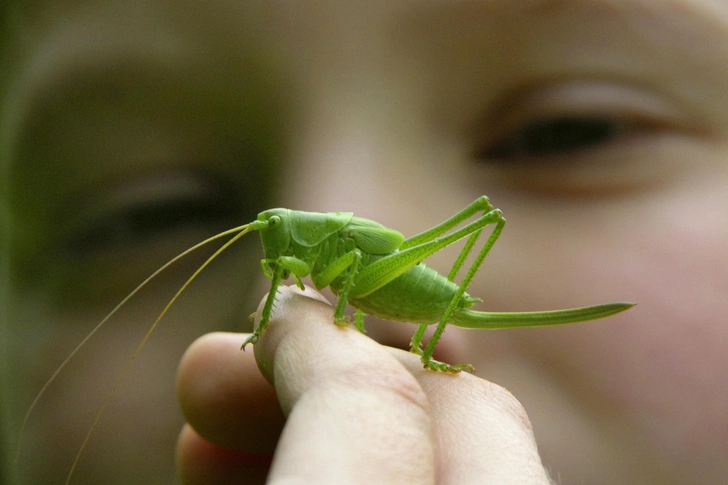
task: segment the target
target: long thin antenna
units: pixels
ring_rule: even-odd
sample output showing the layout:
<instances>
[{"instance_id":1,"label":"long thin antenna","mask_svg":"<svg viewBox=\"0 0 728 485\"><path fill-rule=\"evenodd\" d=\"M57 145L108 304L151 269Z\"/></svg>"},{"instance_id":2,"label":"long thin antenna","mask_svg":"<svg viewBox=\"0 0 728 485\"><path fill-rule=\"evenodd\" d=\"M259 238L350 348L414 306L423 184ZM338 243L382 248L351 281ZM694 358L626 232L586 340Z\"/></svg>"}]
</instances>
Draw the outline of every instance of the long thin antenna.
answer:
<instances>
[{"instance_id":1,"label":"long thin antenna","mask_svg":"<svg viewBox=\"0 0 728 485\"><path fill-rule=\"evenodd\" d=\"M68 485L83 452L92 434L109 404L111 399L137 356L140 352L155 329L158 324L180 295L199 274L218 256L236 241L252 230L256 230L260 228L256 223L251 223L244 226L225 232L226 235L242 228L241 232L232 238L222 246L199 267L177 292L174 296L168 303L152 325L138 346L122 372L119 376L112 389L106 397L79 449L67 477L65 484ZM186 251L181 256L210 240L208 240ZM215 238L222 236L218 235L213 237Z\"/></svg>"},{"instance_id":2,"label":"long thin antenna","mask_svg":"<svg viewBox=\"0 0 728 485\"><path fill-rule=\"evenodd\" d=\"M210 258L203 265L188 281L183 288L213 259L232 243L250 231L251 223L228 230L211 237L189 248L176 256L158 269L143 281L105 316L96 326L74 349L59 366L37 394L24 416L19 434L15 460L16 465L22 451L23 440L28 421L38 403L50 386L70 361L80 350L99 330L111 318L134 296L152 280L162 272L179 260L196 250L209 243L234 233L240 233L227 243ZM168 305L162 314L166 313L170 305ZM155 327L161 316L155 322ZM179 296L180 291L173 300Z\"/></svg>"}]
</instances>

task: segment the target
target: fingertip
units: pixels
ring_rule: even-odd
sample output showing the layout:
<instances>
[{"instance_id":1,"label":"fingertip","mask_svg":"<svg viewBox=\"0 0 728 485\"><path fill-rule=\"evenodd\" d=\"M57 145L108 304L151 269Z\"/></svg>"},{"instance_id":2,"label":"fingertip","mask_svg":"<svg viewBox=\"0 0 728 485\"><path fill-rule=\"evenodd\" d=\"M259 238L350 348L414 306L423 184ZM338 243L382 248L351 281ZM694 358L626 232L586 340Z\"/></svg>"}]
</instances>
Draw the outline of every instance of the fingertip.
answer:
<instances>
[{"instance_id":1,"label":"fingertip","mask_svg":"<svg viewBox=\"0 0 728 485\"><path fill-rule=\"evenodd\" d=\"M259 374L253 354L240 351L240 343L245 338L240 334L217 332L199 338L190 346L180 362L177 378L178 399L185 419L199 434L209 441L225 448L267 453L273 451L285 420L281 411L273 387Z\"/></svg>"},{"instance_id":2,"label":"fingertip","mask_svg":"<svg viewBox=\"0 0 728 485\"><path fill-rule=\"evenodd\" d=\"M276 303L273 308L271 318L278 315L281 310L281 300L294 296L299 296L323 303L331 307L331 304L321 293L307 285L304 285L304 290L295 285L280 285L277 290ZM262 312L266 302L268 295L267 292L260 301L255 313L252 316L255 328L259 324Z\"/></svg>"},{"instance_id":3,"label":"fingertip","mask_svg":"<svg viewBox=\"0 0 728 485\"><path fill-rule=\"evenodd\" d=\"M303 336L303 342L309 342L313 349L316 343L310 339L310 324L315 321L333 325L333 308L326 298L317 291L307 286L302 290L294 285L286 286L282 285L278 289L275 303L268 326L262 334L260 339L254 346L254 353L260 371L270 383L274 383L274 363L279 344L285 338L297 332L306 332ZM258 308L255 319L255 327L259 323L265 297Z\"/></svg>"},{"instance_id":4,"label":"fingertip","mask_svg":"<svg viewBox=\"0 0 728 485\"><path fill-rule=\"evenodd\" d=\"M230 372L243 371L246 364L245 359L251 358L244 354L240 356L233 355L231 350L234 334L216 333L210 333L198 338L188 348L182 358L178 367L176 384L178 400L182 408L183 413L188 422L194 422L210 408L215 406L217 400L229 387L225 386L223 381Z\"/></svg>"},{"instance_id":5,"label":"fingertip","mask_svg":"<svg viewBox=\"0 0 728 485\"><path fill-rule=\"evenodd\" d=\"M319 292L313 288L306 285L305 284L303 290L295 285L292 285L287 287L290 291L294 293L305 297L314 300L319 301L328 305L331 306L331 303Z\"/></svg>"}]
</instances>

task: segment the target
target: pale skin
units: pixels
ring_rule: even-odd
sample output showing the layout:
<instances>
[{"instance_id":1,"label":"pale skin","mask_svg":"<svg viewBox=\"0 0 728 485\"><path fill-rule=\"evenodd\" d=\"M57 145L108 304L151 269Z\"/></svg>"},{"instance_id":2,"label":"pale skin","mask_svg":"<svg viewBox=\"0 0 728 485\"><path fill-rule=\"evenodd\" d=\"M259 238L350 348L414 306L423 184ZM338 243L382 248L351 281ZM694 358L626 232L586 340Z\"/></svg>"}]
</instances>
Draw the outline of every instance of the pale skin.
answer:
<instances>
[{"instance_id":1,"label":"pale skin","mask_svg":"<svg viewBox=\"0 0 728 485\"><path fill-rule=\"evenodd\" d=\"M229 344L238 340L240 334L214 333L201 338L190 347L181 362L178 377L179 399L188 422L178 441L177 457L184 483L239 483L252 476L264 476L269 463L260 456L230 450L223 454L212 442L228 449L269 455L284 419L266 399L276 399L267 382L273 383L284 415L288 417L269 475L269 483L417 483L509 483L550 484L541 463L525 410L507 390L471 375L448 376L423 369L416 355L378 345L350 327L341 329L331 324L333 310L314 289L303 292L294 286L281 288L279 304L269 327L255 346L255 358L230 352ZM199 373L212 365L236 369L241 379L220 374L211 380ZM238 418L240 406L253 412L245 419ZM320 346L321 339L332 345ZM210 389L223 389L223 395Z\"/></svg>"},{"instance_id":2,"label":"pale skin","mask_svg":"<svg viewBox=\"0 0 728 485\"><path fill-rule=\"evenodd\" d=\"M440 222L484 193L503 211L509 223L469 289L487 311L545 310L628 300L639 306L614 318L563 328L478 332L448 328L438 346L440 361L473 363L477 375L431 378L488 390L467 409L465 429L473 429L479 415L493 417L493 428L478 431L478 440L489 444L505 428L524 438L496 451L534 464L531 423L542 463L561 483L728 483L728 358L728 272L728 92L728 3L719 0L433 1L368 3L346 8L325 0L297 9L298 2L180 2L172 12L166 3L144 2L40 2L24 21L23 43L3 72L0 105L0 205L12 212L12 272L0 271L10 310L2 339L3 387L3 451L13 449L16 428L29 401L53 368L123 295L172 255L213 233L252 220L257 212L275 206L314 211L351 211L411 236ZM238 476L239 456L218 464L208 461L212 447L250 451L250 483L260 483L276 443L286 443L273 458L275 474L295 469L296 447L324 453L332 433L279 435L283 420L277 399L294 411L330 382L326 370L346 365L339 353L358 354L372 367L383 361L397 371L368 375L362 386L392 375L420 386L412 396L429 397L418 426L389 415L358 412L351 426L389 419L393 426L362 426L366 432L419 433L405 448L424 450L416 472L432 470L444 450L463 445L429 424L447 420L456 409L433 404L460 391L435 392L402 354L322 318L328 306L294 298L296 318L317 320L300 326L283 319L260 339L265 344L280 322L286 344L256 349L260 363L307 356L321 366L305 377L292 371L285 382L300 393L297 401L277 378L274 389L260 376L252 352L238 352L248 334L207 336L193 345L183 361L178 390L187 418L207 440L201 441L185 426L178 448L178 470L194 484L191 469ZM134 366L88 448L73 483L175 483L174 447L182 423L174 393L174 372L185 347L205 332L240 329L268 286L260 277L256 240L245 241L196 282ZM31 423L20 468L30 483L60 483L100 401L150 322L195 265L199 257L144 294L71 365ZM536 121L564 118L603 120L604 136L570 151L523 152ZM349 432L350 444L364 460L343 470L352 476L416 463L373 455L382 448ZM371 321L368 334L385 345L406 348L415 326ZM329 332L347 342L304 345L317 332ZM447 273L453 254L434 256L433 267ZM343 391L330 399L345 408L360 402ZM385 387L370 394L373 406L392 397ZM81 236L101 231L105 236L89 246ZM233 392L232 414L219 398ZM259 435L244 435L239 429L260 429Z\"/></svg>"}]
</instances>

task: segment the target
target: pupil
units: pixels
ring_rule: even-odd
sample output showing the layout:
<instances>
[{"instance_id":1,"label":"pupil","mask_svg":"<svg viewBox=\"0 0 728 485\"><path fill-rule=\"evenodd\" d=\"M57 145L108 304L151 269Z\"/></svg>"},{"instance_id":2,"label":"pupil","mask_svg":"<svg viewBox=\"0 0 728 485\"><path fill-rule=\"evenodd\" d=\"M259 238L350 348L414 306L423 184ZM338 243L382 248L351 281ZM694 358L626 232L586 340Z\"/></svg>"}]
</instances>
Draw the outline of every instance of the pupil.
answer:
<instances>
[{"instance_id":1,"label":"pupil","mask_svg":"<svg viewBox=\"0 0 728 485\"><path fill-rule=\"evenodd\" d=\"M147 240L152 240L156 237L197 225L217 225L232 218L230 205L227 201L203 198L171 200L129 208L111 216L93 225L71 239L69 246L73 251L82 252L92 251L124 244L136 243Z\"/></svg>"},{"instance_id":2,"label":"pupil","mask_svg":"<svg viewBox=\"0 0 728 485\"><path fill-rule=\"evenodd\" d=\"M519 157L539 157L563 154L587 148L609 140L617 134L619 126L611 120L565 117L556 119L538 120L528 125L513 136L489 150L486 154L489 158L504 159Z\"/></svg>"}]
</instances>

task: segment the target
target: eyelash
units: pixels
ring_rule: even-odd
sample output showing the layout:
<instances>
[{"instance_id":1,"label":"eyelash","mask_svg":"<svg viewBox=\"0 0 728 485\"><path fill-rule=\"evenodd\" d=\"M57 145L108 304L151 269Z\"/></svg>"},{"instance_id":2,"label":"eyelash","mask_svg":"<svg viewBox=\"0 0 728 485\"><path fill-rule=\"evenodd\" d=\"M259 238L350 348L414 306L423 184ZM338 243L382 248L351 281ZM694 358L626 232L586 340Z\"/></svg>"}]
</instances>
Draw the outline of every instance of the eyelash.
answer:
<instances>
[{"instance_id":1,"label":"eyelash","mask_svg":"<svg viewBox=\"0 0 728 485\"><path fill-rule=\"evenodd\" d=\"M510 131L476 154L477 159L506 162L521 159L549 158L555 156L568 155L595 149L612 141L623 134L629 128L626 122L614 118L585 115L581 116L565 116L542 117L529 121Z\"/></svg>"},{"instance_id":2,"label":"eyelash","mask_svg":"<svg viewBox=\"0 0 728 485\"><path fill-rule=\"evenodd\" d=\"M577 80L562 82L544 82L506 93L500 97L500 102L491 104L484 125L479 123L477 134L484 137L476 140L475 159L494 165L509 166L518 161L535 165L547 161L577 161L602 155L616 155L617 151L634 147L632 142L650 141L645 135L685 131L686 126L693 126L694 122L686 117L682 107L658 92L637 85L595 80Z\"/></svg>"},{"instance_id":3,"label":"eyelash","mask_svg":"<svg viewBox=\"0 0 728 485\"><path fill-rule=\"evenodd\" d=\"M147 205L129 207L107 216L104 220L85 228L71 240L69 245L74 251L83 252L120 245L133 243L137 244L141 241L148 240L193 224L208 224L221 219L228 215L229 210L221 210L220 206L213 201L205 200L195 200L176 199Z\"/></svg>"},{"instance_id":4,"label":"eyelash","mask_svg":"<svg viewBox=\"0 0 728 485\"><path fill-rule=\"evenodd\" d=\"M187 182L187 178L170 176L169 180L151 177L141 180L131 196L124 187L111 196L112 202L99 202L98 211L71 226L73 230L65 239L65 247L72 254L79 255L135 247L153 243L191 228L216 227L235 221L241 212L247 212L246 201L238 195L236 188L214 180L197 183Z\"/></svg>"}]
</instances>

